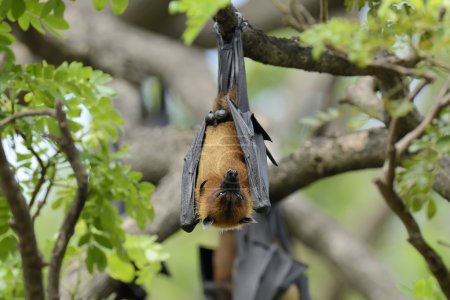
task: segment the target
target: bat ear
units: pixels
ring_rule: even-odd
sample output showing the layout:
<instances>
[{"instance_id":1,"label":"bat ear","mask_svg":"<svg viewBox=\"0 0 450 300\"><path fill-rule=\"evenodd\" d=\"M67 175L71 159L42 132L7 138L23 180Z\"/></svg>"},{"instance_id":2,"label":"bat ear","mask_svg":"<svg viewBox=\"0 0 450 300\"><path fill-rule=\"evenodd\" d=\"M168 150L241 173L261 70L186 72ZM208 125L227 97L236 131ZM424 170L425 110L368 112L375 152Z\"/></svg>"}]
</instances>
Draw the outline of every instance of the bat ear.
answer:
<instances>
[{"instance_id":1,"label":"bat ear","mask_svg":"<svg viewBox=\"0 0 450 300\"><path fill-rule=\"evenodd\" d=\"M206 229L214 223L214 219L210 217L205 218L202 222L202 225L203 229Z\"/></svg>"},{"instance_id":2,"label":"bat ear","mask_svg":"<svg viewBox=\"0 0 450 300\"><path fill-rule=\"evenodd\" d=\"M259 223L256 220L251 217L247 217L243 219L241 219L239 223L242 224L255 223Z\"/></svg>"}]
</instances>

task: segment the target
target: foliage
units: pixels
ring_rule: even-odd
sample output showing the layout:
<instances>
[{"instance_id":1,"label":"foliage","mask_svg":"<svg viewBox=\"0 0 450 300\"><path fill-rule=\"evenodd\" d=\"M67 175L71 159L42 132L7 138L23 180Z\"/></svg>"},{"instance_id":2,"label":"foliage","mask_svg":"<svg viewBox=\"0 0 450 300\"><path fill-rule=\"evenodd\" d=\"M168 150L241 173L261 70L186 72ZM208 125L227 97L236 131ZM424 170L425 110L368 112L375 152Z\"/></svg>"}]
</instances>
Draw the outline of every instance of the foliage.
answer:
<instances>
[{"instance_id":1,"label":"foliage","mask_svg":"<svg viewBox=\"0 0 450 300\"><path fill-rule=\"evenodd\" d=\"M368 1L372 8L364 22L353 21L335 18L326 23L317 25L301 34L301 41L313 46L313 55L317 58L328 48L339 52L346 56L352 61L360 65L366 65L372 62L383 52L394 53L401 56L406 56L412 53L426 60L437 60L448 61L449 55L448 49L450 42L450 3L445 0L412 0L408 1L392 0L384 1ZM362 2L358 1L358 9L363 8ZM346 1L348 8L353 1Z\"/></svg>"},{"instance_id":2,"label":"foliage","mask_svg":"<svg viewBox=\"0 0 450 300\"><path fill-rule=\"evenodd\" d=\"M15 40L11 33L11 27L6 22L17 22L22 30L27 30L30 25L43 34L47 31L59 37L60 31L70 27L64 18L65 3L61 0L51 0L44 2L36 0L8 0L0 3L0 49L8 56L0 77L0 119L28 111L40 111L54 108L57 100L63 102L69 125L76 146L89 177L89 196L77 226L76 235L67 251L82 255L87 252L86 265L90 272L106 270L121 271L120 267L109 268L108 256L113 255L129 264L131 260L139 259L136 265L143 268L133 273L139 281L147 282L159 269L160 261L167 257L152 237L128 237L121 226L123 220L114 204L123 200L128 215L142 228L153 217L153 209L149 201L154 186L141 180L143 176L122 162L126 155L127 147L112 152L112 145L118 141L123 121L112 105L111 98L116 94L107 84L112 79L109 75L77 62L66 62L56 67L45 62L26 65L16 65L10 46ZM76 181L67 159L56 141L60 134L57 121L51 116L36 116L17 119L1 129L1 141L8 151L7 155L28 203L30 215L38 219L43 206L49 206L54 210L65 212L72 203L76 190ZM7 299L24 296L21 280L21 267L17 244L17 237L9 225L11 214L5 198L0 195L0 294L0 298ZM123 12L127 4L127 0L112 0L112 7L116 14ZM110 2L93 0L96 9L101 10ZM136 256L136 247L153 255ZM48 241L52 246L55 241Z\"/></svg>"},{"instance_id":3,"label":"foliage","mask_svg":"<svg viewBox=\"0 0 450 300\"><path fill-rule=\"evenodd\" d=\"M169 9L170 14L180 13L185 13L187 16L187 27L183 34L183 39L186 44L190 45L201 31L207 21L220 9L225 7L230 4L231 0L218 0L214 1L208 0L174 0L170 2Z\"/></svg>"},{"instance_id":4,"label":"foliage","mask_svg":"<svg viewBox=\"0 0 450 300\"><path fill-rule=\"evenodd\" d=\"M416 281L413 285L411 289L404 289L406 293L419 300L442 300L446 299L443 293L442 293L436 280L434 277L428 277L427 279L423 278Z\"/></svg>"},{"instance_id":5,"label":"foliage","mask_svg":"<svg viewBox=\"0 0 450 300\"><path fill-rule=\"evenodd\" d=\"M404 169L400 171L397 180L397 186L401 195L405 197L407 206L413 211L419 211L427 203L427 214L428 218L432 218L437 211L435 201L436 195L432 188L435 176L439 170L439 165L437 161L450 154L450 109L448 108L441 112L440 116L428 127L426 132L420 139L416 140L409 148L409 152L415 154L403 163Z\"/></svg>"},{"instance_id":6,"label":"foliage","mask_svg":"<svg viewBox=\"0 0 450 300\"><path fill-rule=\"evenodd\" d=\"M118 15L123 13L127 7L128 5L128 0L92 0L94 6L96 10L100 11L104 9L108 4L110 1L114 13Z\"/></svg>"}]
</instances>

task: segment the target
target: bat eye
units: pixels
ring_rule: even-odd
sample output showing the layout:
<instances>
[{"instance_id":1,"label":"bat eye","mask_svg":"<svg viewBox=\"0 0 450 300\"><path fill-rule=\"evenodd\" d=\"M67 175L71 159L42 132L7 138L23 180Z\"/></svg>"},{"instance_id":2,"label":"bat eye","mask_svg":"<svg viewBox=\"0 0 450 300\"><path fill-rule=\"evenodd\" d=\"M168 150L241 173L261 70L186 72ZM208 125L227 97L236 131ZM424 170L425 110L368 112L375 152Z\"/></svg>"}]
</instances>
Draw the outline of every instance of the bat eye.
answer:
<instances>
[{"instance_id":1,"label":"bat eye","mask_svg":"<svg viewBox=\"0 0 450 300\"><path fill-rule=\"evenodd\" d=\"M236 196L240 199L238 200L243 200L243 195L239 192L237 194L236 192Z\"/></svg>"},{"instance_id":2,"label":"bat eye","mask_svg":"<svg viewBox=\"0 0 450 300\"><path fill-rule=\"evenodd\" d=\"M214 219L210 217L205 218L202 222L202 225L203 229L207 229L209 227L214 223Z\"/></svg>"},{"instance_id":3,"label":"bat eye","mask_svg":"<svg viewBox=\"0 0 450 300\"><path fill-rule=\"evenodd\" d=\"M218 195L219 198L221 199L225 197L226 193L224 192L220 192Z\"/></svg>"},{"instance_id":4,"label":"bat eye","mask_svg":"<svg viewBox=\"0 0 450 300\"><path fill-rule=\"evenodd\" d=\"M257 221L251 217L247 217L242 219L238 222L241 224L253 223L257 223Z\"/></svg>"}]
</instances>

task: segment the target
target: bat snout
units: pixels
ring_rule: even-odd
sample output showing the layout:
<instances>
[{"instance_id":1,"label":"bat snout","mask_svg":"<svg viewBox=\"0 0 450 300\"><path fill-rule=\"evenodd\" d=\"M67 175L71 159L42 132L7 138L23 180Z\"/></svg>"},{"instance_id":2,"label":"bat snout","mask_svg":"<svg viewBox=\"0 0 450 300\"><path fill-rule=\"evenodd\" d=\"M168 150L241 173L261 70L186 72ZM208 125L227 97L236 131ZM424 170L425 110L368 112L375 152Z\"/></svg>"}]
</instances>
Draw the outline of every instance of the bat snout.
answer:
<instances>
[{"instance_id":1,"label":"bat snout","mask_svg":"<svg viewBox=\"0 0 450 300\"><path fill-rule=\"evenodd\" d=\"M238 177L238 173L237 171L233 169L229 169L226 174L225 176L227 176L231 179L232 178L236 178Z\"/></svg>"},{"instance_id":2,"label":"bat snout","mask_svg":"<svg viewBox=\"0 0 450 300\"><path fill-rule=\"evenodd\" d=\"M236 190L240 190L239 175L237 171L233 169L229 169L225 174L224 176L220 187L223 189Z\"/></svg>"}]
</instances>

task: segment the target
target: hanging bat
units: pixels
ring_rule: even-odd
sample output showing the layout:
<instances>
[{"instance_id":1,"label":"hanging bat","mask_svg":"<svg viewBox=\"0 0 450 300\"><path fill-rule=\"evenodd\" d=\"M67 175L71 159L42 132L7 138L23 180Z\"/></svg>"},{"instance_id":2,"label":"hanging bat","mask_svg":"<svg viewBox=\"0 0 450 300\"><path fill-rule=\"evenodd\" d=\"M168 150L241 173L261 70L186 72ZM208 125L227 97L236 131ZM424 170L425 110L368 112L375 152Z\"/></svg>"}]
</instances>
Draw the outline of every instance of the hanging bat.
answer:
<instances>
[{"instance_id":1,"label":"hanging bat","mask_svg":"<svg viewBox=\"0 0 450 300\"><path fill-rule=\"evenodd\" d=\"M198 222L202 223L203 227L214 226L224 229L238 228L242 224L255 222L252 216L254 211L259 213L268 212L270 208L267 155L276 166L275 161L265 145L263 140L271 140L254 116L250 109L247 95L244 59L241 38L241 34L244 24L242 17L238 14L238 22L233 36L230 42L225 42L219 32L217 22L215 27L219 48L219 93L213 104L212 109L206 116L195 136L193 144L185 158L182 178L181 207L180 222L183 229L188 232L192 231Z\"/></svg>"}]
</instances>

